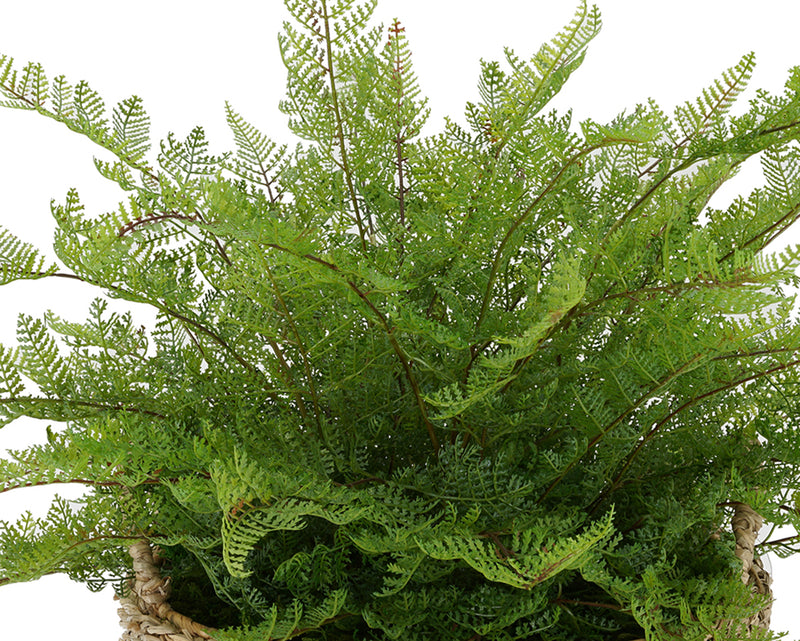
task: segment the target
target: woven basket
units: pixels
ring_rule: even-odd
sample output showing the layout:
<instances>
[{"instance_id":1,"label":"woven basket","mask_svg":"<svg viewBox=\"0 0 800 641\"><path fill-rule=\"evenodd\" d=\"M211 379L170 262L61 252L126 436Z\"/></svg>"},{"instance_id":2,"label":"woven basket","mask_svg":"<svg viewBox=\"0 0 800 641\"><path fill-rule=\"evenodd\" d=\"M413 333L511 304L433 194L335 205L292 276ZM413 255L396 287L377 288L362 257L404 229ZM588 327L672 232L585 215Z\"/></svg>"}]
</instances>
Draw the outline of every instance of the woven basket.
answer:
<instances>
[{"instance_id":1,"label":"woven basket","mask_svg":"<svg viewBox=\"0 0 800 641\"><path fill-rule=\"evenodd\" d=\"M161 577L160 568L162 560L146 540L140 540L130 546L129 551L132 558L135 577L129 594L119 599L120 605L118 612L124 632L120 641L213 641L214 628L204 626L173 610L168 601L171 592L170 579ZM763 524L763 519L748 505L735 502L732 528L736 543L735 555L742 561L742 582L749 586L754 595L771 595L771 578L755 554L755 546L758 533ZM768 630L770 621L771 601L765 608L748 619L735 623L721 622L719 628L736 626L738 634L745 639L756 629Z\"/></svg>"},{"instance_id":2,"label":"woven basket","mask_svg":"<svg viewBox=\"0 0 800 641\"><path fill-rule=\"evenodd\" d=\"M121 641L201 641L213 639L211 635L215 630L197 623L191 619L173 610L168 601L171 590L170 579L162 577L159 568L163 561L146 540L140 540L129 547L136 579L132 581L130 593L121 598L118 610L121 625L125 630L121 637Z\"/></svg>"},{"instance_id":3,"label":"woven basket","mask_svg":"<svg viewBox=\"0 0 800 641\"><path fill-rule=\"evenodd\" d=\"M732 521L732 527L736 542L735 554L742 562L742 581L751 588L752 594L772 597L771 584L772 580L769 574L764 568L761 560L755 556L755 546L758 533L763 525L763 518L748 505L741 503L735 503ZM757 628L769 630L772 602L771 597L768 605L749 619L742 622L743 632L748 633Z\"/></svg>"}]
</instances>

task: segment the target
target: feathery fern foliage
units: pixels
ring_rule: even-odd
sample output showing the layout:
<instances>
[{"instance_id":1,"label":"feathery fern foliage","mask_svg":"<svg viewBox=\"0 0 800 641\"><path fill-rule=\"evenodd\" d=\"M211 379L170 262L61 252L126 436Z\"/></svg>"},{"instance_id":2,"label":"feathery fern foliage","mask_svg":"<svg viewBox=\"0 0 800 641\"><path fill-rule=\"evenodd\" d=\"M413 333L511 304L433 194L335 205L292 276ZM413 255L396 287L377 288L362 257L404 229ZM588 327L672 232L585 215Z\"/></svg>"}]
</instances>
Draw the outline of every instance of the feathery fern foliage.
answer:
<instances>
[{"instance_id":1,"label":"feathery fern foliage","mask_svg":"<svg viewBox=\"0 0 800 641\"><path fill-rule=\"evenodd\" d=\"M94 587L113 581L123 592L132 573L125 545L142 537L158 546L175 589L171 605L216 629L214 638L231 641L299 638L441 640L726 638L725 620L737 620L761 606L743 587L726 524L733 502L748 502L771 523L800 525L790 494L800 489L800 432L796 427L800 331L787 288L794 283L800 248L769 254L769 244L800 218L800 68L792 70L783 96L760 93L741 116L729 112L754 69L751 53L670 117L651 101L607 123L571 121L545 107L578 66L600 26L599 11L581 3L572 22L528 61L507 49L504 62L481 63L478 102L467 104L464 125L448 120L443 133L421 136L427 112L401 22L384 29L369 24L377 0L286 0L294 22L285 25L279 46L290 75L283 110L303 143L293 151L277 144L226 103L234 149L215 157L200 127L183 139L171 134L152 155L147 114L135 95L110 110L89 84L47 78L42 66L0 57L0 88L5 106L40 112L89 138L116 158L96 168L128 194L116 212L89 217L73 190L54 208L58 265L48 266L34 249L0 229L0 282L70 275L108 297L150 305L157 317L148 331L97 298L84 322L20 316L16 347L0 347L0 414L5 423L23 415L65 423L65 429L0 463L0 491L67 482L85 483L89 493L76 505L57 499L47 517L0 524L0 584L63 572ZM767 185L720 211L709 199L745 160L760 154ZM770 549L790 555L793 541L778 541Z\"/></svg>"}]
</instances>

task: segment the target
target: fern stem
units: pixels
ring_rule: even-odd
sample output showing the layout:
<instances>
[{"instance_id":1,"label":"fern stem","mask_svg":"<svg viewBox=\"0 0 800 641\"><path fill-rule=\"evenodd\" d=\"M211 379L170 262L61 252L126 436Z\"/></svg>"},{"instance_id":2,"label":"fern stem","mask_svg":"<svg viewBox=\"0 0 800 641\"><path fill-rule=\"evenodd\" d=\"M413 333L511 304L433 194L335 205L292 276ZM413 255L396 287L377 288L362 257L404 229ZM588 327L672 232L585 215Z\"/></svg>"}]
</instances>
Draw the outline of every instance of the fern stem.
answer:
<instances>
[{"instance_id":1,"label":"fern stem","mask_svg":"<svg viewBox=\"0 0 800 641\"><path fill-rule=\"evenodd\" d=\"M672 372L663 377L659 380L624 411L599 432L587 445L585 452L570 462L561 473L540 496L537 500L537 504L541 504L553 490L580 461L610 432L654 395L695 365L705 355L697 353L694 357Z\"/></svg>"},{"instance_id":2,"label":"fern stem","mask_svg":"<svg viewBox=\"0 0 800 641\"><path fill-rule=\"evenodd\" d=\"M42 272L31 272L31 276L50 277L54 277L72 279L77 280L81 282L87 282L83 278L77 275L61 272L52 273Z\"/></svg>"},{"instance_id":3,"label":"fern stem","mask_svg":"<svg viewBox=\"0 0 800 641\"><path fill-rule=\"evenodd\" d=\"M18 396L9 398L0 398L0 404L24 403L39 404L60 404L111 411L117 411L141 414L152 416L161 419L167 419L168 416L155 411L131 406L126 406L120 403L114 404L103 403L95 401L88 401L68 399L25 396Z\"/></svg>"},{"instance_id":4,"label":"fern stem","mask_svg":"<svg viewBox=\"0 0 800 641\"><path fill-rule=\"evenodd\" d=\"M624 612L628 612L631 611L617 604L602 603L568 599L558 598L551 601L551 603L558 605L568 604L569 605L579 605L589 607L608 609Z\"/></svg>"},{"instance_id":5,"label":"fern stem","mask_svg":"<svg viewBox=\"0 0 800 641\"><path fill-rule=\"evenodd\" d=\"M378 322L383 328L392 348L400 362L407 380L411 386L421 416L435 453L438 454L440 446L433 425L428 416L427 408L418 383L414 375L407 356L394 335L394 328L390 326L386 318L375 306L369 298L350 278L342 277L345 283L365 304L373 314ZM273 243L263 243L268 247L315 262L336 273L341 274L339 267L314 255L308 253L300 255L283 246Z\"/></svg>"},{"instance_id":6,"label":"fern stem","mask_svg":"<svg viewBox=\"0 0 800 641\"><path fill-rule=\"evenodd\" d=\"M397 91L396 96L397 118L395 123L396 129L394 141L396 148L396 162L398 181L398 192L399 220L401 229L406 230L405 209L405 195L406 191L404 166L407 160L404 156L404 146L407 140L403 132L403 123L400 112L404 97L402 77L403 71L403 66L401 57L400 36L405 29L400 26L399 20L395 20L390 30L391 38L394 43L396 54L394 58L394 68L392 73L396 81ZM403 253L405 249L402 236L398 240L401 250L401 264Z\"/></svg>"},{"instance_id":7,"label":"fern stem","mask_svg":"<svg viewBox=\"0 0 800 641\"><path fill-rule=\"evenodd\" d=\"M392 347L400 361L408 381L412 388L417 404L419 410L424 423L435 454L438 455L440 446L433 426L428 416L427 408L417 381L414 375L407 356L394 335L394 328L390 327L387 320L368 298L352 281L348 280L347 283L351 288L369 307L377 317L384 329Z\"/></svg>"},{"instance_id":8,"label":"fern stem","mask_svg":"<svg viewBox=\"0 0 800 641\"><path fill-rule=\"evenodd\" d=\"M19 489L31 487L37 487L61 484L80 484L95 487L114 487L127 488L128 486L118 481L99 481L81 478L71 478L73 479L59 480L57 479L53 480L21 483L16 485L5 485L0 488L0 494ZM162 483L162 479L146 479L135 485L153 485Z\"/></svg>"},{"instance_id":9,"label":"fern stem","mask_svg":"<svg viewBox=\"0 0 800 641\"><path fill-rule=\"evenodd\" d=\"M502 239L498 244L494 254L485 293L484 294L479 314L475 324L475 330L476 336L485 317L492 298L492 293L505 249L517 230L535 211L544 198L554 190L567 170L584 156L607 144L608 140L585 148L574 154L562 167L554 177L533 201L511 225ZM475 352L467 368L468 370L480 352Z\"/></svg>"},{"instance_id":10,"label":"fern stem","mask_svg":"<svg viewBox=\"0 0 800 641\"><path fill-rule=\"evenodd\" d=\"M622 478L644 446L658 434L662 428L679 414L705 400L725 391L730 390L747 383L796 366L800 365L800 358L762 372L758 372L749 376L734 381L693 397L671 412L649 430L647 434L639 440L637 444L626 458L617 474L608 486L598 495L589 508L589 514L593 514L605 498L619 487Z\"/></svg>"},{"instance_id":11,"label":"fern stem","mask_svg":"<svg viewBox=\"0 0 800 641\"><path fill-rule=\"evenodd\" d=\"M297 346L303 363L303 367L308 385L314 408L314 418L317 428L318 436L322 439L324 435L320 417L321 413L317 391L311 369L309 357L302 338L295 322L269 267L269 265L262 261L265 273L272 286L276 299L279 304L282 311L281 313L285 319L295 337ZM305 418L306 413L305 404L300 393L295 394L301 412Z\"/></svg>"},{"instance_id":12,"label":"fern stem","mask_svg":"<svg viewBox=\"0 0 800 641\"><path fill-rule=\"evenodd\" d=\"M342 168L346 182L348 191L352 204L355 218L359 233L362 251L367 254L366 232L362 218L353 182L352 172L350 168L344 130L344 123L341 111L334 69L333 60L332 38L330 30L330 17L327 6L327 0L320 0L323 11L322 17L325 31L324 37L328 64L325 70L328 74L332 105L336 122L337 134L342 157Z\"/></svg>"},{"instance_id":13,"label":"fern stem","mask_svg":"<svg viewBox=\"0 0 800 641\"><path fill-rule=\"evenodd\" d=\"M765 247L793 225L797 221L800 210L800 201L794 207L790 208L786 214L769 226L740 245L732 249L717 261L721 263L733 256L737 250L745 249L754 243L758 243L757 251ZM774 231L775 233L765 240L759 241L762 237Z\"/></svg>"}]
</instances>

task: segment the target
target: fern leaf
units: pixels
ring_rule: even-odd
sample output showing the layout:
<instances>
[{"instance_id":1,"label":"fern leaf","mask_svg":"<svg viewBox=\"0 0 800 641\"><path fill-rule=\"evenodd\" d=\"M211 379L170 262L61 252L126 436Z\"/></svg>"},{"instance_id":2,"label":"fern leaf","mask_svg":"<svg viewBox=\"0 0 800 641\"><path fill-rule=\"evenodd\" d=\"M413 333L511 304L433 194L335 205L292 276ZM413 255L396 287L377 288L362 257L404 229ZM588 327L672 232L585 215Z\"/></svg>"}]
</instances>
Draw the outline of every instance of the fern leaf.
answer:
<instances>
[{"instance_id":1,"label":"fern leaf","mask_svg":"<svg viewBox=\"0 0 800 641\"><path fill-rule=\"evenodd\" d=\"M107 137L108 125L105 115L105 103L99 94L89 86L86 81L80 81L75 87L73 96L73 105L76 117L82 131L93 139L103 140Z\"/></svg>"},{"instance_id":2,"label":"fern leaf","mask_svg":"<svg viewBox=\"0 0 800 641\"><path fill-rule=\"evenodd\" d=\"M504 107L506 98L509 92L507 75L500 67L500 62L480 60L481 71L478 83L479 94L483 103L492 113Z\"/></svg>"},{"instance_id":3,"label":"fern leaf","mask_svg":"<svg viewBox=\"0 0 800 641\"><path fill-rule=\"evenodd\" d=\"M119 153L123 155L132 163L137 163L144 158L150 148L150 120L142 105L142 99L136 96L131 96L115 106L112 115L112 123L114 134L113 144L119 146Z\"/></svg>"},{"instance_id":4,"label":"fern leaf","mask_svg":"<svg viewBox=\"0 0 800 641\"><path fill-rule=\"evenodd\" d=\"M219 164L219 159L208 154L208 143L202 128L196 127L190 133L184 142L179 142L171 132L168 136L166 142L162 142L158 161L164 171L176 181L178 185L184 186L194 178L206 177L215 173Z\"/></svg>"},{"instance_id":5,"label":"fern leaf","mask_svg":"<svg viewBox=\"0 0 800 641\"><path fill-rule=\"evenodd\" d=\"M509 382L508 378L498 377L495 373L482 370L475 369L470 372L470 376L467 385L455 383L445 386L433 393L426 396L425 402L440 409L433 418L437 420L446 420L461 415L474 406L491 400L497 392Z\"/></svg>"},{"instance_id":6,"label":"fern leaf","mask_svg":"<svg viewBox=\"0 0 800 641\"><path fill-rule=\"evenodd\" d=\"M764 151L761 157L761 164L764 175L767 181L767 193L786 209L795 209L800 201L800 149L794 145L783 147L772 147Z\"/></svg>"},{"instance_id":7,"label":"fern leaf","mask_svg":"<svg viewBox=\"0 0 800 641\"><path fill-rule=\"evenodd\" d=\"M0 228L0 285L19 280L32 280L50 276L58 271L58 266L54 264L47 265L44 258L32 245L23 241L4 228Z\"/></svg>"},{"instance_id":8,"label":"fern leaf","mask_svg":"<svg viewBox=\"0 0 800 641\"><path fill-rule=\"evenodd\" d=\"M675 109L675 118L685 137L677 146L681 146L694 140L710 128L718 124L728 112L740 94L746 87L755 66L755 54L751 52L745 55L736 66L725 71L720 79L715 80L713 84L704 90L699 98L694 102L687 102Z\"/></svg>"},{"instance_id":9,"label":"fern leaf","mask_svg":"<svg viewBox=\"0 0 800 641\"><path fill-rule=\"evenodd\" d=\"M537 312L537 317L534 323L528 327L520 337L496 337L498 343L511 345L516 351L513 358L522 358L535 352L539 343L549 330L553 327L572 309L582 301L587 285L580 273L580 259L560 254L555 260L550 277L550 282L544 286L538 300L531 305ZM508 357L502 354L500 358L485 359L486 366L502 369L507 365Z\"/></svg>"},{"instance_id":10,"label":"fern leaf","mask_svg":"<svg viewBox=\"0 0 800 641\"><path fill-rule=\"evenodd\" d=\"M237 148L236 159L227 162L227 167L236 174L247 180L267 189L273 202L278 196L271 191L276 177L273 173L283 160L286 150L286 145L279 146L252 125L246 121L226 102L225 107L227 122L234 135Z\"/></svg>"},{"instance_id":11,"label":"fern leaf","mask_svg":"<svg viewBox=\"0 0 800 641\"><path fill-rule=\"evenodd\" d=\"M14 70L13 65L14 59L6 54L0 54L0 88L2 88L3 93L6 93L13 83L13 78Z\"/></svg>"},{"instance_id":12,"label":"fern leaf","mask_svg":"<svg viewBox=\"0 0 800 641\"><path fill-rule=\"evenodd\" d=\"M241 513L233 514L229 512L224 520L222 529L223 555L226 566L233 576L245 578L251 574L245 567L248 555L259 541L268 533L277 530L286 531L299 530L306 527L305 513L301 504L294 500L284 500L273 506L249 508Z\"/></svg>"},{"instance_id":13,"label":"fern leaf","mask_svg":"<svg viewBox=\"0 0 800 641\"><path fill-rule=\"evenodd\" d=\"M74 87L68 83L62 74L54 78L52 86L52 102L54 114L57 118L66 121L73 117L74 113Z\"/></svg>"},{"instance_id":14,"label":"fern leaf","mask_svg":"<svg viewBox=\"0 0 800 641\"><path fill-rule=\"evenodd\" d=\"M18 359L17 350L0 345L0 394L4 398L13 398L22 394L25 390L25 386L20 375L18 368Z\"/></svg>"},{"instance_id":15,"label":"fern leaf","mask_svg":"<svg viewBox=\"0 0 800 641\"><path fill-rule=\"evenodd\" d=\"M18 322L19 353L21 361L20 369L25 375L36 383L46 394L60 398L70 386L68 385L70 368L68 364L61 356L55 340L48 330L44 321L25 315L20 315Z\"/></svg>"},{"instance_id":16,"label":"fern leaf","mask_svg":"<svg viewBox=\"0 0 800 641\"><path fill-rule=\"evenodd\" d=\"M106 161L95 158L94 163L97 170L104 178L116 183L123 189L127 191L133 191L136 187L133 176L129 166L125 163L121 161Z\"/></svg>"},{"instance_id":17,"label":"fern leaf","mask_svg":"<svg viewBox=\"0 0 800 641\"><path fill-rule=\"evenodd\" d=\"M549 42L542 45L528 64L519 58L510 47L505 49L505 58L512 71L507 76L495 62L482 62L479 88L483 102L476 106L468 105L467 118L475 132L483 136L496 153L533 118L561 88L572 72L580 66L587 46L600 30L601 20L597 6L588 7L586 0L582 0L572 21Z\"/></svg>"},{"instance_id":18,"label":"fern leaf","mask_svg":"<svg viewBox=\"0 0 800 641\"><path fill-rule=\"evenodd\" d=\"M504 583L517 588L528 590L566 570L579 568L592 561L603 545L613 534L613 511L581 533L572 537L563 537L550 541L542 539L542 530L520 531L515 537L518 548L505 552L487 540L463 535L446 535L434 538L416 537L415 542L424 553L439 560L462 560L490 581Z\"/></svg>"},{"instance_id":19,"label":"fern leaf","mask_svg":"<svg viewBox=\"0 0 800 641\"><path fill-rule=\"evenodd\" d=\"M418 554L404 555L389 565L387 569L390 574L385 575L382 589L375 596L386 597L397 594L406 587L426 557L425 553L416 553Z\"/></svg>"},{"instance_id":20,"label":"fern leaf","mask_svg":"<svg viewBox=\"0 0 800 641\"><path fill-rule=\"evenodd\" d=\"M324 599L315 604L293 599L289 605L281 607L274 603L264 614L264 620L256 625L227 630L221 630L215 633L215 637L222 641L262 641L266 640L283 641L308 634L337 618L344 608L348 595L347 589L332 590Z\"/></svg>"},{"instance_id":21,"label":"fern leaf","mask_svg":"<svg viewBox=\"0 0 800 641\"><path fill-rule=\"evenodd\" d=\"M41 109L47 101L49 94L49 83L43 68L39 63L28 62L19 73L13 66L14 59L6 55L0 55L0 93L8 99L1 104L7 107L25 109Z\"/></svg>"},{"instance_id":22,"label":"fern leaf","mask_svg":"<svg viewBox=\"0 0 800 641\"><path fill-rule=\"evenodd\" d=\"M373 116L391 129L391 141L403 145L419 133L430 112L426 107L427 99L419 100L420 90L414 68L411 54L404 28L396 19L389 29L389 37L385 47L380 55L381 61L380 75L376 88L377 103ZM393 148L390 153L397 152Z\"/></svg>"},{"instance_id":23,"label":"fern leaf","mask_svg":"<svg viewBox=\"0 0 800 641\"><path fill-rule=\"evenodd\" d=\"M43 106L48 98L48 92L49 84L42 65L38 63L28 63L23 69L19 84L12 88L21 98L35 108Z\"/></svg>"}]
</instances>

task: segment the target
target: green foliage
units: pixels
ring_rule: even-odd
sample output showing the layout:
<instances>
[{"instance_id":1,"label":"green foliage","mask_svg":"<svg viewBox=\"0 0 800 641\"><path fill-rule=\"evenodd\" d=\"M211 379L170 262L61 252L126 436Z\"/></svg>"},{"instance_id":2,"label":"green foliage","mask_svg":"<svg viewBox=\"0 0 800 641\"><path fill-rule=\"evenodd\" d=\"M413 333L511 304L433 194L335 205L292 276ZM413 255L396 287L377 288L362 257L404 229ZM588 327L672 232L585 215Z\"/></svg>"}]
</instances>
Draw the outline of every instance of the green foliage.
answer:
<instances>
[{"instance_id":1,"label":"green foliage","mask_svg":"<svg viewBox=\"0 0 800 641\"><path fill-rule=\"evenodd\" d=\"M226 103L234 150L215 157L200 127L183 140L171 133L151 155L148 118L138 97L126 98L110 111L89 84L47 78L41 66L0 57L0 89L6 106L37 111L90 138L116 159L96 162L99 172L128 193L116 212L87 216L74 189L54 208L58 265L47 266L36 250L0 229L0 285L17 279L70 277L97 288L107 297L149 305L157 317L149 331L96 299L85 322L19 316L17 347L0 347L0 415L5 423L24 415L64 423L45 443L17 452L0 466L0 491L67 482L85 483L90 493L73 505L57 499L47 517L0 524L0 584L63 572L94 587L112 581L122 590L131 575L125 544L142 537L159 546L175 590L172 606L215 628L219 640L290 639L703 639L734 634L728 624L760 608L741 583L732 536L724 533L732 501L748 502L771 523L800 525L796 503L800 472L797 400L800 331L786 287L795 284L800 248L769 255L767 246L800 217L800 69L793 69L782 97L760 92L743 115L728 115L754 68L752 53L669 117L650 101L608 123L572 121L544 108L579 65L600 24L599 12L582 2L570 24L527 61L506 49L504 62L481 62L478 103L467 105L464 126L450 119L442 133L421 137L426 111L402 25L369 26L376 0L286 0L294 22L284 26L279 45L290 76L282 109L302 143L293 151L278 145ZM767 185L721 211L708 206L712 196L745 160L760 155ZM772 547L790 555L792 540Z\"/></svg>"}]
</instances>

